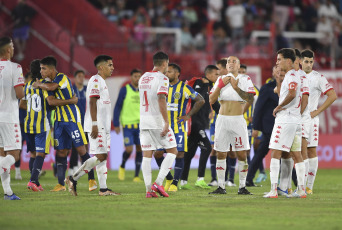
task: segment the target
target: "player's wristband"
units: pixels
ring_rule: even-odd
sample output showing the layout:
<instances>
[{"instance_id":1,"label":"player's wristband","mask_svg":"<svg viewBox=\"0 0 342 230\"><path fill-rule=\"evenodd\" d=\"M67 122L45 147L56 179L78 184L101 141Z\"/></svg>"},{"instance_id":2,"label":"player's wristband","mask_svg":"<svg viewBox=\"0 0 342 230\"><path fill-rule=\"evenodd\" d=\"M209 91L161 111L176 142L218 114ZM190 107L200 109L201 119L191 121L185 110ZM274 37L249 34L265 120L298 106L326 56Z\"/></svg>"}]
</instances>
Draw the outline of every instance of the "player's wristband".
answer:
<instances>
[{"instance_id":1,"label":"player's wristband","mask_svg":"<svg viewBox=\"0 0 342 230\"><path fill-rule=\"evenodd\" d=\"M225 85L221 77L218 82L218 86L221 90L224 86L225 88Z\"/></svg>"},{"instance_id":2,"label":"player's wristband","mask_svg":"<svg viewBox=\"0 0 342 230\"><path fill-rule=\"evenodd\" d=\"M92 121L92 126L97 126L97 121Z\"/></svg>"}]
</instances>

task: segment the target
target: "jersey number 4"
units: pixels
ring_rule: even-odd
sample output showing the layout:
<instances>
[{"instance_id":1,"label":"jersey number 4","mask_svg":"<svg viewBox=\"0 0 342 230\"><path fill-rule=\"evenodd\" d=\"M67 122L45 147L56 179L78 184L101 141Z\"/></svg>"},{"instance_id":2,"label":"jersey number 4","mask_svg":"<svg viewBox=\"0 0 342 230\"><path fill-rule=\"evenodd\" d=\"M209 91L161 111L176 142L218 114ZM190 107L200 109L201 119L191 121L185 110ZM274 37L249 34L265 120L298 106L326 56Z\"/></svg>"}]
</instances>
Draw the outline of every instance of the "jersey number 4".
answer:
<instances>
[{"instance_id":1,"label":"jersey number 4","mask_svg":"<svg viewBox=\"0 0 342 230\"><path fill-rule=\"evenodd\" d=\"M147 96L147 91L144 91L143 103L142 106L145 106L145 112L149 112L148 111L149 104Z\"/></svg>"}]
</instances>

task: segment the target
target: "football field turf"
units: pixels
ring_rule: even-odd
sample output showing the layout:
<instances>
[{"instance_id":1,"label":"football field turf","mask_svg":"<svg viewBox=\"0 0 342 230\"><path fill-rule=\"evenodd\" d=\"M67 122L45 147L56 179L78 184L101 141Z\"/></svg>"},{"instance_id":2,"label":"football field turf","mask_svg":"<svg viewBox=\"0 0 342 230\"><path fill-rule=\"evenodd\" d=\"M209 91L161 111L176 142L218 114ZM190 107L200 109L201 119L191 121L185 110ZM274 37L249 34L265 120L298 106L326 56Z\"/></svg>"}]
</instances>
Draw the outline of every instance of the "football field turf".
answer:
<instances>
[{"instance_id":1,"label":"football field turf","mask_svg":"<svg viewBox=\"0 0 342 230\"><path fill-rule=\"evenodd\" d=\"M314 194L309 196L305 199L279 197L278 199L266 199L262 197L263 193L269 191L270 187L269 178L262 186L248 189L255 195L249 196L237 195L237 188L227 188L227 195L207 195L212 189L205 189L181 190L176 193L171 193L169 198L146 199L144 183L132 183L133 171L126 172L126 180L122 182L117 179L117 171L108 171L108 186L117 192L121 192L122 196L98 197L98 190L88 192L88 185L86 176L80 179L78 186L78 196L74 197L68 192L53 193L49 191L56 185L57 181L50 170L40 181L46 191L40 192L34 192L27 190L26 186L29 176L29 171L22 171L23 181L14 180L14 170L12 170L12 189L23 200L17 201L3 201L3 190L1 188L0 213L0 230L35 229L93 229L97 230L110 229L156 229L160 230L169 229L189 229L193 230L202 229L288 229L325 229L342 229L342 170L326 170L320 169L315 183ZM190 183L194 186L197 170L190 170ZM208 183L211 171L207 170L206 179ZM238 184L238 174L236 174L234 183ZM153 179L156 179L157 171L153 171Z\"/></svg>"}]
</instances>

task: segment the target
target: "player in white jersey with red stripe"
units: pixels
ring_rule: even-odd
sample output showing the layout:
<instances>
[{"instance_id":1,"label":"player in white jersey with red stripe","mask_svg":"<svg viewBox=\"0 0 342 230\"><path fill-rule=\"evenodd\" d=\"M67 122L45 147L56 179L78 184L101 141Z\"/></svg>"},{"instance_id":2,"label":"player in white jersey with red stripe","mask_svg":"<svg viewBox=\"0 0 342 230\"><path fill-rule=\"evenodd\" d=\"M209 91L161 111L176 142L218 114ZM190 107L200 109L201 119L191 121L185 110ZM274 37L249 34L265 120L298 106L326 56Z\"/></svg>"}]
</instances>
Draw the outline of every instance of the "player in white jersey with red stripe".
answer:
<instances>
[{"instance_id":1,"label":"player in white jersey with red stripe","mask_svg":"<svg viewBox=\"0 0 342 230\"><path fill-rule=\"evenodd\" d=\"M219 100L221 105L215 126L215 133L214 148L217 152L217 159L216 168L218 180L218 189L208 194L226 194L225 185L226 157L231 145L233 151L236 151L238 160L239 182L240 180L238 194L241 195L252 195L246 188L246 178L248 170L247 157L247 152L250 148L246 121L243 116L243 111L246 101L252 104L254 99L255 89L250 77L246 75L238 73L240 66L240 60L234 56L230 56L227 60L227 68L229 73L218 78L210 93L209 101L212 104Z\"/></svg>"},{"instance_id":2,"label":"player in white jersey with red stripe","mask_svg":"<svg viewBox=\"0 0 342 230\"><path fill-rule=\"evenodd\" d=\"M318 167L318 161L316 149L318 145L319 135L319 119L318 115L330 106L337 98L336 93L332 86L323 75L313 70L314 58L314 53L310 50L303 50L301 53L303 58L302 63L302 68L305 72L309 80L310 96L308 107L308 111L310 115L305 121L304 126L305 126L304 130L308 131L308 147L307 151L308 155L309 167L306 188L307 194L312 194L312 191ZM322 93L327 96L327 97L323 104L318 107L319 99Z\"/></svg>"},{"instance_id":3,"label":"player in white jersey with red stripe","mask_svg":"<svg viewBox=\"0 0 342 230\"><path fill-rule=\"evenodd\" d=\"M308 162L307 157L307 136L304 130L303 122L303 118L309 116L308 110L309 90L309 83L306 75L304 71L300 69L301 55L300 51L298 49L294 49L296 59L294 63L294 68L300 78L301 82L301 107L300 111L301 115L302 135L302 139L301 152L303 160L305 164L305 177L306 178L308 168L306 166ZM278 195L287 195L292 193L292 174L294 162L291 156L291 152L283 152L281 158L280 177L280 181L279 185L277 189L278 191ZM304 180L305 185L305 179Z\"/></svg>"},{"instance_id":4,"label":"player in white jersey with red stripe","mask_svg":"<svg viewBox=\"0 0 342 230\"><path fill-rule=\"evenodd\" d=\"M5 193L4 198L6 200L21 200L13 192L10 186L10 168L19 158L19 154L21 147L22 140L19 122L19 112L18 99L24 98L24 93L23 88L24 84L24 80L21 66L18 64L10 61L14 54L14 49L12 40L8 37L2 37L0 40L0 172L2 184Z\"/></svg>"},{"instance_id":5,"label":"player in white jersey with red stripe","mask_svg":"<svg viewBox=\"0 0 342 230\"><path fill-rule=\"evenodd\" d=\"M168 94L169 80L164 74L167 72L169 59L167 54L163 52L156 52L153 57L153 63L154 67L152 72L147 72L143 74L139 81L140 105L140 141L143 152L142 171L146 188L146 198L158 197L155 192L157 192L164 197L169 197L162 185L163 181L170 170L176 158L177 152L175 137L174 133L170 127L168 119L166 98ZM152 185L152 175L151 162L153 151L159 149L165 149L167 153L161 165L156 181Z\"/></svg>"},{"instance_id":6,"label":"player in white jersey with red stripe","mask_svg":"<svg viewBox=\"0 0 342 230\"><path fill-rule=\"evenodd\" d=\"M306 196L304 188L305 166L301 154L301 116L300 112L301 104L301 80L298 74L294 69L294 63L296 59L293 49L289 49L285 48L278 51L277 54L277 67L286 72L284 79L280 86L277 85L279 96L279 105L274 110L273 115L276 116L275 122L270 141L269 147L272 151L272 157L270 165L271 191L263 197L268 198L278 198L277 188L280 164L280 160L283 151L292 153L296 163L295 167L296 169L298 184L298 189L295 196L305 198Z\"/></svg>"},{"instance_id":7,"label":"player in white jersey with red stripe","mask_svg":"<svg viewBox=\"0 0 342 230\"><path fill-rule=\"evenodd\" d=\"M121 194L114 192L110 189L109 190L106 183L107 177L107 158L110 148L111 114L111 102L109 92L105 80L112 75L114 69L112 57L105 55L99 55L94 59L94 64L98 71L98 73L90 78L87 88L86 95L86 109L84 126L84 130L88 133L90 149L90 154L96 155L86 160L79 169L75 172L73 176L69 176L66 180L66 184L69 186L69 190L73 195L77 195L76 187L78 179L87 173L96 166L97 173L100 187L99 196L117 195Z\"/></svg>"}]
</instances>

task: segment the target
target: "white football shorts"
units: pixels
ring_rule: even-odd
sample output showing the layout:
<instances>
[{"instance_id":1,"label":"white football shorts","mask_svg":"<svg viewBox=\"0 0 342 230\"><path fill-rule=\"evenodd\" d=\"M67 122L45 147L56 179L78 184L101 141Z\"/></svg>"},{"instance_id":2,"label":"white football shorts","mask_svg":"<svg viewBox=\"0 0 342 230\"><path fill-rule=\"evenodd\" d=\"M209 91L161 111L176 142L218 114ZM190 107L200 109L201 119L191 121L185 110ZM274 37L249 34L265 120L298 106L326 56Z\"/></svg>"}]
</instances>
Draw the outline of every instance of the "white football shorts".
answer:
<instances>
[{"instance_id":1,"label":"white football shorts","mask_svg":"<svg viewBox=\"0 0 342 230\"><path fill-rule=\"evenodd\" d=\"M19 123L8 123L0 122L0 148L4 148L4 151L19 150L21 150L22 146L22 140L21 131Z\"/></svg>"},{"instance_id":2,"label":"white football shorts","mask_svg":"<svg viewBox=\"0 0 342 230\"><path fill-rule=\"evenodd\" d=\"M90 150L89 153L92 154L108 154L108 153L110 150L111 138L110 133L100 132L99 131L98 136L96 139L93 139L90 135L90 133L88 133L89 145L90 145L89 150Z\"/></svg>"},{"instance_id":3,"label":"white football shorts","mask_svg":"<svg viewBox=\"0 0 342 230\"><path fill-rule=\"evenodd\" d=\"M289 123L275 123L273 129L270 141L269 148L272 149L281 150L286 152L295 151L301 151L301 141L302 135L301 124Z\"/></svg>"},{"instance_id":4,"label":"white football shorts","mask_svg":"<svg viewBox=\"0 0 342 230\"><path fill-rule=\"evenodd\" d=\"M176 139L173 131L169 126L168 134L163 137L161 137L161 135L162 129L144 129L140 130L140 138L141 146L143 151L153 150L160 149L170 149L176 147L177 147Z\"/></svg>"},{"instance_id":5,"label":"white football shorts","mask_svg":"<svg viewBox=\"0 0 342 230\"><path fill-rule=\"evenodd\" d=\"M308 147L316 147L318 146L319 136L319 118L318 116L312 119L311 120L309 130L308 143Z\"/></svg>"}]
</instances>

